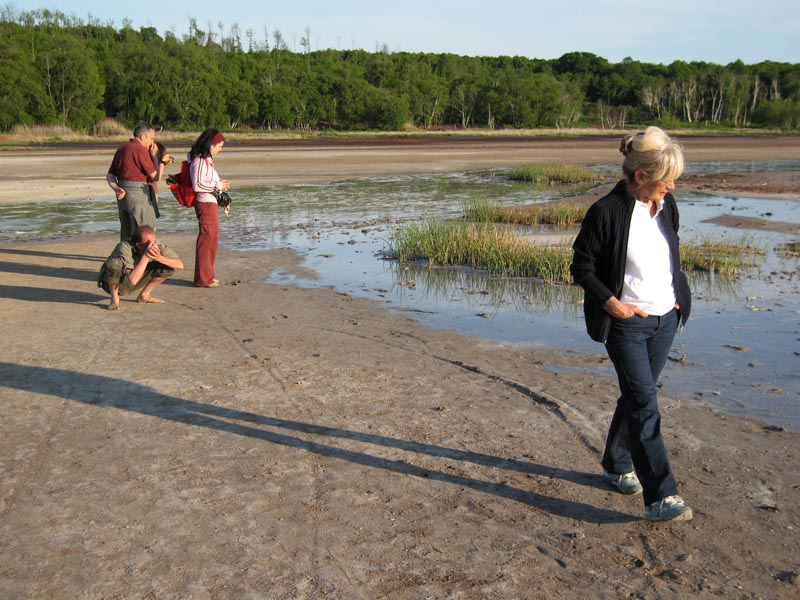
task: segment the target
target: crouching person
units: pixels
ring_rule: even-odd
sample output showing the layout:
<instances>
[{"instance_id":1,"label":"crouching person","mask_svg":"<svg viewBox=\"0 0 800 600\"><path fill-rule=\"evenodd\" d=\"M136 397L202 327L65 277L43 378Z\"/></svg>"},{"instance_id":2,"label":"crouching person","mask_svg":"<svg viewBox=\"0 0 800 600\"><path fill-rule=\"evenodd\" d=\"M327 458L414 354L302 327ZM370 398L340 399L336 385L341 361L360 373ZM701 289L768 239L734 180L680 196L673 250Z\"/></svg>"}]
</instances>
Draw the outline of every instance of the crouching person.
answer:
<instances>
[{"instance_id":1,"label":"crouching person","mask_svg":"<svg viewBox=\"0 0 800 600\"><path fill-rule=\"evenodd\" d=\"M131 239L120 241L102 266L98 278L98 285L111 295L111 301L107 310L119 310L119 296L141 289L137 299L139 303L159 303L164 302L152 296L153 290L176 271L185 268L182 260L169 248L158 244L155 231L147 226L142 226L132 235Z\"/></svg>"}]
</instances>

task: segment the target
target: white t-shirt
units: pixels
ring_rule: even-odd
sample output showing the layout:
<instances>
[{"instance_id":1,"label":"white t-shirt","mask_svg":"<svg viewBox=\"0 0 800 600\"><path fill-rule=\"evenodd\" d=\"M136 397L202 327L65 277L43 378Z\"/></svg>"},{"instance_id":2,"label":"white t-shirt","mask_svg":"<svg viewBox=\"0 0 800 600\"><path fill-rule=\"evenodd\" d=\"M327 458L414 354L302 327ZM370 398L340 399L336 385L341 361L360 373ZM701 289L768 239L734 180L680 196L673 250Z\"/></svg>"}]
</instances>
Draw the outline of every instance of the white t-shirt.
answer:
<instances>
[{"instance_id":1,"label":"white t-shirt","mask_svg":"<svg viewBox=\"0 0 800 600\"><path fill-rule=\"evenodd\" d=\"M650 315L662 316L674 308L676 300L673 284L672 269L668 242L659 224L662 220L657 218L663 209L663 201L658 203L656 215L651 217L648 203L637 200L630 226L623 289L620 300L639 307Z\"/></svg>"}]
</instances>

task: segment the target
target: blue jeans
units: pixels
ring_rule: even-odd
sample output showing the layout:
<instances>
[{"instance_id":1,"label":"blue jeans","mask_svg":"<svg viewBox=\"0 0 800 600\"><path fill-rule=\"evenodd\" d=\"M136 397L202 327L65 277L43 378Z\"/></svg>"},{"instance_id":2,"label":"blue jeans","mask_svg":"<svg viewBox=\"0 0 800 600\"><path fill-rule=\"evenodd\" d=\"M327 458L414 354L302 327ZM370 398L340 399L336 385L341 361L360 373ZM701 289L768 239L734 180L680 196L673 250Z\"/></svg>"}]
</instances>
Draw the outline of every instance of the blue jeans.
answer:
<instances>
[{"instance_id":1,"label":"blue jeans","mask_svg":"<svg viewBox=\"0 0 800 600\"><path fill-rule=\"evenodd\" d=\"M679 320L677 311L673 310L663 316L633 317L626 319L613 319L606 348L617 373L621 393L609 430L602 465L609 473L620 474L635 471L642 485L644 503L648 504L678 493L676 483L661 434L661 420L657 400L657 381L668 357Z\"/></svg>"}]
</instances>

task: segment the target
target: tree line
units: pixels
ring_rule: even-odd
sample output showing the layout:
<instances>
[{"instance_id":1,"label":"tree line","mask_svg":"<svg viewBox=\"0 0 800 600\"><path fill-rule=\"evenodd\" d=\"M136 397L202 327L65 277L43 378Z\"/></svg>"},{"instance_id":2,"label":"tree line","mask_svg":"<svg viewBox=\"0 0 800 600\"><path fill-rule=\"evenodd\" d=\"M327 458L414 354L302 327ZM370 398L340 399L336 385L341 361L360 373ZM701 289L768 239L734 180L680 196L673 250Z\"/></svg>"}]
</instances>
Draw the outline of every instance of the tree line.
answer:
<instances>
[{"instance_id":1,"label":"tree line","mask_svg":"<svg viewBox=\"0 0 800 600\"><path fill-rule=\"evenodd\" d=\"M298 49L290 49L279 30L272 31L272 40L258 41L251 29L242 34L238 26L206 32L190 17L188 32L179 38L172 31L161 35L152 27L133 28L126 21L121 28L45 10L16 13L7 6L0 10L0 78L5 93L0 98L0 131L19 125L60 124L87 131L106 117L130 124L142 119L167 129L182 130L213 126L223 129L380 130L461 128L620 127L652 121L663 126L799 128L800 122L800 65L768 61L748 66L739 60L724 66L705 62L676 61L668 65L643 63L629 58L615 64L588 52L571 52L555 60L514 56L472 57L449 54L390 52L385 46L373 52L361 50L311 50L311 32L306 28Z\"/></svg>"}]
</instances>

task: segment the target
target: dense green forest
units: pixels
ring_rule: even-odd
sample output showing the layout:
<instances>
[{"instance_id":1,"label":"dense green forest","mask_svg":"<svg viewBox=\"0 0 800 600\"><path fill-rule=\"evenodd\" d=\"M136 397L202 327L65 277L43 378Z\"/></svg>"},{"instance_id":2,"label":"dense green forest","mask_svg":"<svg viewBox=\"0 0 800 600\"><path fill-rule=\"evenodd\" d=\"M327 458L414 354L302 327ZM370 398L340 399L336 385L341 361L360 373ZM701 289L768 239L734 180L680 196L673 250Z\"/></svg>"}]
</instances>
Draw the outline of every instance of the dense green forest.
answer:
<instances>
[{"instance_id":1,"label":"dense green forest","mask_svg":"<svg viewBox=\"0 0 800 600\"><path fill-rule=\"evenodd\" d=\"M251 29L242 34L237 25L204 32L191 17L188 33L180 37L145 27L135 30L127 22L120 28L45 10L17 13L6 6L0 13L0 131L19 125L64 125L87 132L106 116L131 126L139 118L172 130L198 129L211 125L224 129L379 130L463 128L618 127L650 121L664 126L797 128L800 123L800 65L767 61L750 66L738 61L724 66L705 62L649 64L627 59L615 64L591 53L575 52L550 60L521 57L472 57L444 54L351 50L311 50L311 32L306 30L298 49L289 49L279 30L258 41Z\"/></svg>"}]
</instances>

